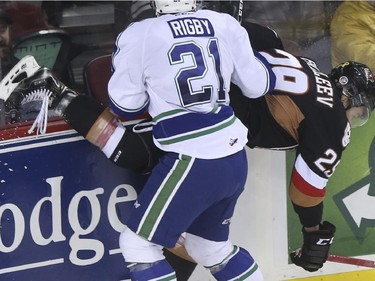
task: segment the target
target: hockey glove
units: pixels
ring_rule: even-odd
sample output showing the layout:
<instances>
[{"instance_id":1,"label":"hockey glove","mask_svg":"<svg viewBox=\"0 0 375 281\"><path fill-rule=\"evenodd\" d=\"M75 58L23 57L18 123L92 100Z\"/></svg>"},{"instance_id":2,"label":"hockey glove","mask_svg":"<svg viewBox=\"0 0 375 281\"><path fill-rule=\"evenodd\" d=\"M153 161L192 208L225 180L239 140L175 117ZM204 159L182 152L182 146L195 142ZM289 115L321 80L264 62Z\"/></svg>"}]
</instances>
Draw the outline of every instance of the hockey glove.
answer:
<instances>
[{"instance_id":1,"label":"hockey glove","mask_svg":"<svg viewBox=\"0 0 375 281\"><path fill-rule=\"evenodd\" d=\"M303 268L307 271L312 272L316 271L321 268L328 258L329 250L334 238L334 234L336 229L334 225L326 221L319 225L319 231L306 232L304 228L302 228L303 238L303 245L302 249L298 249L290 254L290 258L294 264Z\"/></svg>"}]
</instances>

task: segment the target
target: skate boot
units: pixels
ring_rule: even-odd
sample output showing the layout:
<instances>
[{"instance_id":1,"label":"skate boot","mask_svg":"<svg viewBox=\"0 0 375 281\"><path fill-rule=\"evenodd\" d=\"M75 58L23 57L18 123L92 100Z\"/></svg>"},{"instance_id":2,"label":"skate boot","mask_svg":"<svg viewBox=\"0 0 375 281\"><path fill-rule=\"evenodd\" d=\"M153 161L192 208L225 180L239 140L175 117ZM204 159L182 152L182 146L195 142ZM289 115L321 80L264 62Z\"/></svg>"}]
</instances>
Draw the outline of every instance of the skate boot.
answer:
<instances>
[{"instance_id":1,"label":"skate boot","mask_svg":"<svg viewBox=\"0 0 375 281\"><path fill-rule=\"evenodd\" d=\"M39 102L43 101L44 99L48 99L48 109L54 109L64 95L67 88L63 83L56 78L48 68L41 67L31 76L20 81L18 85L10 95L6 102L6 106L10 109L19 108L30 103Z\"/></svg>"},{"instance_id":2,"label":"skate boot","mask_svg":"<svg viewBox=\"0 0 375 281\"><path fill-rule=\"evenodd\" d=\"M8 109L18 109L21 113L32 112L36 115L33 125L28 132L32 134L37 127L37 134L45 134L47 128L48 118L51 114L62 117L65 110L69 103L79 94L67 87L58 79L52 74L51 70L45 67L41 67L32 75L22 80L10 95L6 101L6 105Z\"/></svg>"}]
</instances>

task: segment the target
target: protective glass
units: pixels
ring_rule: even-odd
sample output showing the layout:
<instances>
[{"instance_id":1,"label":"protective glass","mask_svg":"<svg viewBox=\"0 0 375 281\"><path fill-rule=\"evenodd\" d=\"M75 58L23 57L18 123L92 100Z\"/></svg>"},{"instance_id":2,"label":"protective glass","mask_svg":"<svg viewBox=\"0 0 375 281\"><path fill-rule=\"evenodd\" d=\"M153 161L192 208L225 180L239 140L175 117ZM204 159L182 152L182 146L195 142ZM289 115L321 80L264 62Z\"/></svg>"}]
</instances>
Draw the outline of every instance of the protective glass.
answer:
<instances>
[{"instance_id":1,"label":"protective glass","mask_svg":"<svg viewBox=\"0 0 375 281\"><path fill-rule=\"evenodd\" d=\"M347 110L347 116L349 120L352 129L353 128L354 128L362 126L368 121L371 115L371 107L367 98L363 93L356 95L357 96L350 97L349 101L350 103L349 107Z\"/></svg>"}]
</instances>

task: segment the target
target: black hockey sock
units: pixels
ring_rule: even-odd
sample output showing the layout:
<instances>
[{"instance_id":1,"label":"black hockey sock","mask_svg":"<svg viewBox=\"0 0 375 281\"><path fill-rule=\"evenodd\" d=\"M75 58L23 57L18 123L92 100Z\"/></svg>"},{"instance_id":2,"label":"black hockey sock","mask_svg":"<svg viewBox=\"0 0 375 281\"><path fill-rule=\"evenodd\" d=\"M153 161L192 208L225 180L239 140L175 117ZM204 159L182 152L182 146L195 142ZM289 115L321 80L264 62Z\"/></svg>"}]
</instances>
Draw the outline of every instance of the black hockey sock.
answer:
<instances>
[{"instance_id":1,"label":"black hockey sock","mask_svg":"<svg viewBox=\"0 0 375 281\"><path fill-rule=\"evenodd\" d=\"M197 264L182 258L174 254L169 251L164 249L163 251L167 261L175 271L176 273L177 281L188 281L197 265Z\"/></svg>"}]
</instances>

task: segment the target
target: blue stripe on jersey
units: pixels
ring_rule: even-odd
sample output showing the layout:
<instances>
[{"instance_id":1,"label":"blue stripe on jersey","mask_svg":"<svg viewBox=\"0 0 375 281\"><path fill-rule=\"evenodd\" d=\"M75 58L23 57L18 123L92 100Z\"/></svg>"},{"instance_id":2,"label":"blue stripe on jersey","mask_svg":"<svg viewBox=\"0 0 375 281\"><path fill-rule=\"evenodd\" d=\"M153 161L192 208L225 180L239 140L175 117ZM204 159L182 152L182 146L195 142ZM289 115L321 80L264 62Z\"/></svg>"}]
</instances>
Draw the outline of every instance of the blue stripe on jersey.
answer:
<instances>
[{"instance_id":1,"label":"blue stripe on jersey","mask_svg":"<svg viewBox=\"0 0 375 281\"><path fill-rule=\"evenodd\" d=\"M161 144L170 144L205 135L218 131L232 124L236 119L230 106L221 106L213 112L207 113L199 113L189 112L182 110L175 110L164 113L157 116L153 119L155 125L153 129L154 138Z\"/></svg>"},{"instance_id":2,"label":"blue stripe on jersey","mask_svg":"<svg viewBox=\"0 0 375 281\"><path fill-rule=\"evenodd\" d=\"M115 114L119 115L118 116L130 119L135 119L141 116L147 112L148 110L149 101L143 105L144 106L136 110L129 110L123 107L110 98L109 101L109 106Z\"/></svg>"},{"instance_id":3,"label":"blue stripe on jersey","mask_svg":"<svg viewBox=\"0 0 375 281\"><path fill-rule=\"evenodd\" d=\"M213 37L215 34L213 27L209 20L205 18L186 17L186 18L175 19L167 22L172 32L173 38L194 37Z\"/></svg>"},{"instance_id":4,"label":"blue stripe on jersey","mask_svg":"<svg viewBox=\"0 0 375 281\"><path fill-rule=\"evenodd\" d=\"M258 52L254 50L254 54L257 59L264 65L269 76L268 79L269 80L269 84L265 92L266 93L270 92L274 90L276 81L276 77L269 63L266 59L265 57L264 57Z\"/></svg>"}]
</instances>

